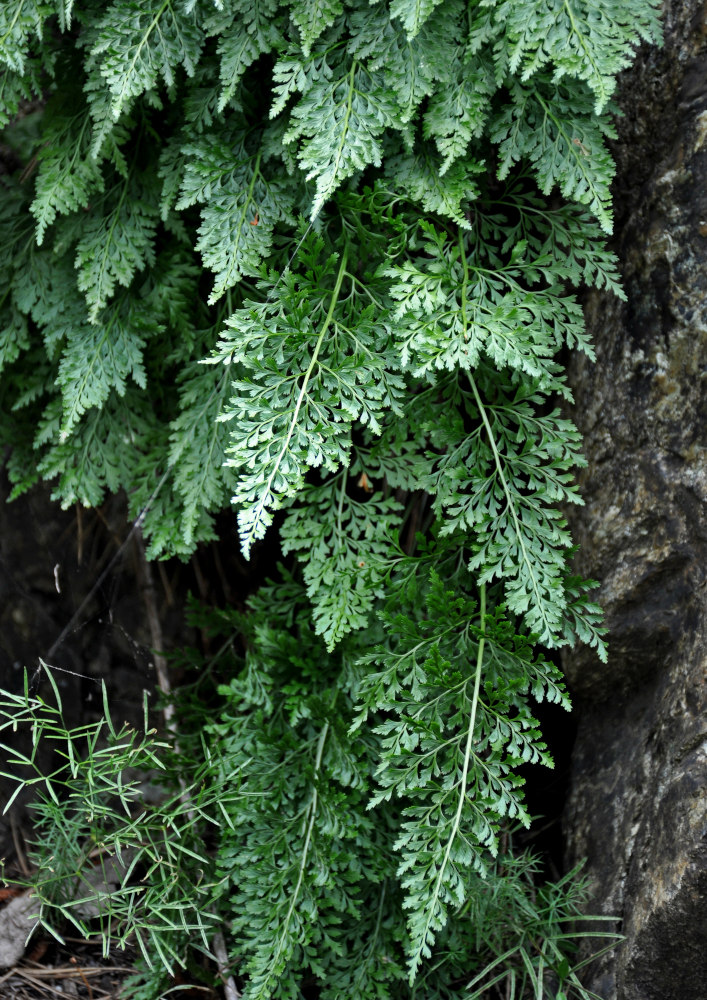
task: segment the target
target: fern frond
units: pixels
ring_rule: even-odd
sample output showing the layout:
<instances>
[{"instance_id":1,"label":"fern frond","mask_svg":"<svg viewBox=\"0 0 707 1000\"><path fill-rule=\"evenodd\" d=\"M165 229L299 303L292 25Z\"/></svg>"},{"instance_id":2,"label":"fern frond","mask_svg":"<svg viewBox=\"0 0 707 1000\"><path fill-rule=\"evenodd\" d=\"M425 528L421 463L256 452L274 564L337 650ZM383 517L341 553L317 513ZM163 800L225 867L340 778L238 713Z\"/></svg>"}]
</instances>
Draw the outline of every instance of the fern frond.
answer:
<instances>
[{"instance_id":1,"label":"fern frond","mask_svg":"<svg viewBox=\"0 0 707 1000\"><path fill-rule=\"evenodd\" d=\"M240 506L239 521L242 548L246 555L272 522L272 513L302 489L306 468L321 468L333 472L348 462L353 421L363 421L376 431L380 415L397 406L403 383L399 377L387 369L375 347L389 341L389 332L374 320L374 309L368 306L359 313L356 298L350 295L344 306L340 299L345 279L351 280L344 251L336 268L335 257L316 261L321 248L314 242L313 270L304 282L289 275L279 283L274 301L242 308L227 320L228 332L219 345L214 359L242 363L249 375L233 383L236 394L224 419L236 421L237 433L229 450L228 464L240 472L234 500ZM334 279L332 292L323 294L323 282ZM352 337L353 310L357 318L356 334Z\"/></svg>"},{"instance_id":2,"label":"fern frond","mask_svg":"<svg viewBox=\"0 0 707 1000\"><path fill-rule=\"evenodd\" d=\"M298 142L298 160L303 170L307 171L307 181L316 178L316 191L311 210L312 219L317 216L325 203L344 180L371 165L380 166L382 159L382 137L385 130L396 125L396 106L385 87L380 72L369 71L355 59L331 69L324 64L320 79L307 89L291 113L292 123L284 138L285 143Z\"/></svg>"},{"instance_id":3,"label":"fern frond","mask_svg":"<svg viewBox=\"0 0 707 1000\"><path fill-rule=\"evenodd\" d=\"M20 77L24 76L31 58L30 53L34 47L33 42L41 40L46 20L54 14L54 4L37 0L20 0L16 4L0 6L0 64Z\"/></svg>"},{"instance_id":4,"label":"fern frond","mask_svg":"<svg viewBox=\"0 0 707 1000\"><path fill-rule=\"evenodd\" d=\"M223 112L235 97L243 75L262 55L284 48L284 16L278 13L279 0L236 0L223 9L212 12L204 20L203 27L206 35L218 38L217 51L219 62L220 91L216 107L218 112Z\"/></svg>"},{"instance_id":5,"label":"fern frond","mask_svg":"<svg viewBox=\"0 0 707 1000\"><path fill-rule=\"evenodd\" d=\"M161 79L168 87L174 83L177 67L183 67L188 75L192 75L199 59L204 39L194 15L184 12L182 5L172 0L114 0L94 27L95 35L90 52L93 63L93 74L99 74L110 97L109 111L113 121L117 121L125 111L129 111L136 97L155 88Z\"/></svg>"},{"instance_id":6,"label":"fern frond","mask_svg":"<svg viewBox=\"0 0 707 1000\"><path fill-rule=\"evenodd\" d=\"M138 272L155 263L154 240L158 217L158 208L155 186L148 178L140 178L131 170L124 178L119 177L117 183L100 201L102 211L96 210L83 230L83 234L77 246L75 262L78 288L84 293L88 309L89 322L95 323L101 311L114 295L116 285L127 287Z\"/></svg>"},{"instance_id":7,"label":"fern frond","mask_svg":"<svg viewBox=\"0 0 707 1000\"><path fill-rule=\"evenodd\" d=\"M180 529L187 550L193 545L196 530L205 513L216 512L223 508L234 485L234 478L229 468L225 466L229 429L220 419L232 391L225 371L196 364L184 370L180 390L179 415L171 423L169 463L174 469L173 488L183 501Z\"/></svg>"},{"instance_id":8,"label":"fern frond","mask_svg":"<svg viewBox=\"0 0 707 1000\"><path fill-rule=\"evenodd\" d=\"M612 232L610 186L616 169L605 145L605 138L616 138L615 128L608 115L598 116L593 113L589 96L584 87L570 80L553 88L527 87L517 83L512 86L512 100L493 121L490 135L500 150L499 178L505 179L514 163L526 157L538 179L542 192L548 195L556 184L564 197L589 207L606 233Z\"/></svg>"},{"instance_id":9,"label":"fern frond","mask_svg":"<svg viewBox=\"0 0 707 1000\"><path fill-rule=\"evenodd\" d=\"M284 553L296 552L303 567L303 576L311 602L315 632L322 636L328 649L333 649L348 632L367 627L374 602L383 595L382 583L388 571L391 557L391 541L395 539L401 526L402 506L392 498L385 499L379 494L357 501L347 493L348 472L344 471L321 487L304 489L297 502L289 511L281 530ZM366 474L362 471L357 478L354 465L351 487ZM367 475L363 481L370 490Z\"/></svg>"},{"instance_id":10,"label":"fern frond","mask_svg":"<svg viewBox=\"0 0 707 1000\"><path fill-rule=\"evenodd\" d=\"M188 145L181 151L185 160L177 209L182 210L197 203L203 205L196 249L201 252L204 263L217 275L208 303L213 304L244 275L257 276L262 262L270 253L275 226L282 220L293 221L291 213L297 188L285 180L268 177L263 169L261 152L247 153L244 135L217 137L207 134L197 143Z\"/></svg>"},{"instance_id":11,"label":"fern frond","mask_svg":"<svg viewBox=\"0 0 707 1000\"><path fill-rule=\"evenodd\" d=\"M597 116L605 109L615 89L615 77L633 61L635 47L641 40L654 44L661 41L659 0L642 0L629 4L616 0L532 0L520 4L507 0L490 0L483 5L491 9L487 15L503 32L508 53L508 63L511 73L521 72L521 80L526 81L549 64L554 70L553 78L556 83L566 75L586 82L593 92Z\"/></svg>"},{"instance_id":12,"label":"fern frond","mask_svg":"<svg viewBox=\"0 0 707 1000\"><path fill-rule=\"evenodd\" d=\"M61 387L64 403L61 435L68 435L81 417L89 409L102 406L114 388L121 397L125 392L128 377L144 390L146 382L143 354L147 340L158 332L159 328L152 318L143 315L139 304L123 299L104 311L93 324L73 324L67 329L66 342L59 364L57 383Z\"/></svg>"}]
</instances>

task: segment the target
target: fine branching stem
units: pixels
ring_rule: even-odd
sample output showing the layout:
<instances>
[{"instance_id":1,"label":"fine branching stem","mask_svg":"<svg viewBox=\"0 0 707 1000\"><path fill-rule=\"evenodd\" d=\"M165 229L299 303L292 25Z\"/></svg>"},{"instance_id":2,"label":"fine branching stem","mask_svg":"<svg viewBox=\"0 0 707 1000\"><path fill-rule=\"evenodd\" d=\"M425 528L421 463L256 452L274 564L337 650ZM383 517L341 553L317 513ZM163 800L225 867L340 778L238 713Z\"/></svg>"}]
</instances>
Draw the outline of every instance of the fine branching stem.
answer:
<instances>
[{"instance_id":1,"label":"fine branching stem","mask_svg":"<svg viewBox=\"0 0 707 1000\"><path fill-rule=\"evenodd\" d=\"M419 937L418 948L410 964L410 984L413 984L423 951L428 945L428 937L432 921L437 914L439 900L451 852L460 829L467 793L467 785L472 756L481 681L483 673L484 654L486 635L486 586L482 583L479 588L479 623L480 632L474 677L474 685L468 721L466 739L461 766L461 773L456 786L458 797L457 808L450 827L445 849L438 867L438 873L427 906L427 917Z\"/></svg>"},{"instance_id":2,"label":"fine branching stem","mask_svg":"<svg viewBox=\"0 0 707 1000\"><path fill-rule=\"evenodd\" d=\"M166 729L171 735L175 752L180 754L179 736L176 724L173 698L167 663L164 653L164 641L153 578L150 564L146 557L144 541L139 526L135 536L143 596L151 638L153 658L159 687L164 699L163 712ZM213 935L213 951L217 961L220 976L223 983L226 1000L240 1000L240 993L236 986L235 980L229 970L229 960L223 933L219 928ZM196 814L190 793L183 778L180 778L181 796L191 823L196 822Z\"/></svg>"},{"instance_id":3,"label":"fine branching stem","mask_svg":"<svg viewBox=\"0 0 707 1000\"><path fill-rule=\"evenodd\" d=\"M250 534L241 539L243 551L248 554L258 523L264 512L265 506L270 499L273 482L289 449L290 442L297 426L300 410L306 397L309 382L317 364L318 356L334 315L346 270L347 256L347 247L342 251L339 269L326 316L321 327L307 368L302 375L298 393L286 433L280 450L271 465L269 474L263 487L260 492L262 499L254 508L253 525Z\"/></svg>"}]
</instances>

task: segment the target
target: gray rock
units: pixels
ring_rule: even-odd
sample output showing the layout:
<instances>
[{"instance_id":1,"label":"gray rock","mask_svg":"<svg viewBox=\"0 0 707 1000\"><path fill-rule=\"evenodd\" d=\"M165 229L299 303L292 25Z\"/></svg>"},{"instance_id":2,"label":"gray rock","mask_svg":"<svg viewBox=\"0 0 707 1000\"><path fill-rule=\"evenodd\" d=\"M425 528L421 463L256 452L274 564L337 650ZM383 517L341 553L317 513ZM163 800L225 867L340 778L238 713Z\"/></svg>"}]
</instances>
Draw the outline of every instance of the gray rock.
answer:
<instances>
[{"instance_id":1,"label":"gray rock","mask_svg":"<svg viewBox=\"0 0 707 1000\"><path fill-rule=\"evenodd\" d=\"M587 297L587 318L597 346L597 365L574 361L571 375L576 404L572 414L584 434L588 467L581 478L586 507L571 514L582 572L602 580L600 595L611 629L608 667L584 650L567 655L565 665L580 717L572 770L572 788L565 819L570 863L585 856L594 887L591 910L621 916L625 943L591 967L586 984L607 1000L706 1000L707 984L707 554L707 32L703 2L672 0L665 5L666 47L643 53L623 83L619 102L626 114L619 124L618 252L623 264L627 304L596 293Z\"/></svg>"},{"instance_id":2,"label":"gray rock","mask_svg":"<svg viewBox=\"0 0 707 1000\"><path fill-rule=\"evenodd\" d=\"M31 931L36 924L36 919L39 909L39 903L36 898L28 893L10 900L0 911L0 969L14 966L24 953L27 939Z\"/></svg>"}]
</instances>

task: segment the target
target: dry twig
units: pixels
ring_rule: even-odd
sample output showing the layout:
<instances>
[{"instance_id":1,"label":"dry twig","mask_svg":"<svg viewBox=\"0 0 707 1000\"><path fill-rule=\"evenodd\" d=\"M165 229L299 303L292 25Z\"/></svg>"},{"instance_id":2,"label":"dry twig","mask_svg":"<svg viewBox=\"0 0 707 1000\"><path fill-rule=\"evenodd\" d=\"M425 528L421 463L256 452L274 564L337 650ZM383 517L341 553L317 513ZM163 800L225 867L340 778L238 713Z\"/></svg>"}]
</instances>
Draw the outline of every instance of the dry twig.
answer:
<instances>
[{"instance_id":1,"label":"dry twig","mask_svg":"<svg viewBox=\"0 0 707 1000\"><path fill-rule=\"evenodd\" d=\"M137 530L135 538L143 584L142 588L150 630L154 662L160 689L167 700L171 694L171 687L167 667L167 661L161 652L164 648L163 636L157 608L156 594L150 565L147 560L141 529ZM228 967L228 956L222 931L216 931L213 940L213 948L221 978L223 982L226 1000L240 1000L240 994ZM174 716L174 706L168 699L164 709L165 727L173 737L175 752L179 750L178 738ZM188 806L191 800L184 784L182 783L183 802Z\"/></svg>"}]
</instances>

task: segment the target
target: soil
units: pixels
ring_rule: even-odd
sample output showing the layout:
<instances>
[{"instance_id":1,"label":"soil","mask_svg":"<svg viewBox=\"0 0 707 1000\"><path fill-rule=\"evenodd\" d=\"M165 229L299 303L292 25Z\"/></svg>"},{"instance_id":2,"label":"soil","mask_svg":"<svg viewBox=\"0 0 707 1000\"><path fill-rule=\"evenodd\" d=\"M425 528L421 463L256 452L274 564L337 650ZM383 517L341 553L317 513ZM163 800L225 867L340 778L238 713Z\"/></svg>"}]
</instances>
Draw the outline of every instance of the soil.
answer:
<instances>
[{"instance_id":1,"label":"soil","mask_svg":"<svg viewBox=\"0 0 707 1000\"><path fill-rule=\"evenodd\" d=\"M113 720L142 726L144 697L146 691L154 725L161 726L150 624L146 606L140 552L127 518L124 498L112 498L98 509L62 511L51 499L49 488L41 487L7 505L10 486L4 478L0 479L0 689L19 695L27 682L30 691L50 700L51 694L43 662L49 665L61 695L68 726L94 723L102 714L101 682L105 682ZM63 945L39 931L34 933L23 956L12 969L0 970L0 999L45 1000L58 996L101 1000L122 997L121 984L133 969L135 956L131 949L102 957L100 942L68 937ZM185 602L191 593L213 604L240 603L245 579L242 569L212 547L198 552L188 565L172 559L152 568L157 611L167 652L180 644L199 645L203 638L185 625ZM0 818L0 851L7 880L26 878L31 868L32 816L27 795L20 795ZM201 984L187 991L188 979L181 979L179 996L206 998L219 995ZM0 740L22 753L31 749L10 729L0 733ZM9 776L0 776L0 809L5 806L16 785ZM6 889L0 909L17 890Z\"/></svg>"}]
</instances>

